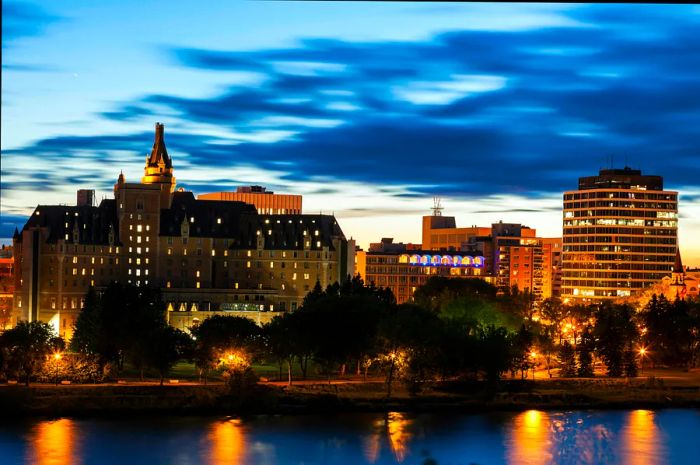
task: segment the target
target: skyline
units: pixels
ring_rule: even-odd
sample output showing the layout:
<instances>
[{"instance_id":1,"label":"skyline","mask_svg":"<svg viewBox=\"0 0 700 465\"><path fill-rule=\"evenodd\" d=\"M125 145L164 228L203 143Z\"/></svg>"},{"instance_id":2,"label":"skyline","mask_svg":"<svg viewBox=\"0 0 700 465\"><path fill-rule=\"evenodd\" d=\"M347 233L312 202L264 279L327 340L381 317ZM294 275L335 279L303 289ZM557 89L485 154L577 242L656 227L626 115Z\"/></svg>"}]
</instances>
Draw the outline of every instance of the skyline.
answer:
<instances>
[{"instance_id":1,"label":"skyline","mask_svg":"<svg viewBox=\"0 0 700 465\"><path fill-rule=\"evenodd\" d=\"M150 151L154 121L166 123L166 139L179 183L197 194L234 189L237 184L262 184L276 192L304 194L305 212L335 213L346 235L355 237L363 248L385 236L408 243L420 241L420 216L428 214L434 195L442 197L445 214L457 217L458 225L518 222L537 229L540 236L561 236L562 192L576 189L578 177L596 174L600 167L628 165L664 177L666 189L680 191L679 241L685 264L700 267L700 187L697 156L699 145L692 129L700 124L700 54L692 45L700 19L698 5L458 5L251 3L188 10L184 2L165 7L128 2L97 6L68 2L52 3L45 8L6 1L3 5L2 237L9 237L37 204L74 203L77 188L95 188L99 199L110 194L120 169L129 181L141 178L144 155ZM162 28L147 28L156 19Z\"/></svg>"}]
</instances>

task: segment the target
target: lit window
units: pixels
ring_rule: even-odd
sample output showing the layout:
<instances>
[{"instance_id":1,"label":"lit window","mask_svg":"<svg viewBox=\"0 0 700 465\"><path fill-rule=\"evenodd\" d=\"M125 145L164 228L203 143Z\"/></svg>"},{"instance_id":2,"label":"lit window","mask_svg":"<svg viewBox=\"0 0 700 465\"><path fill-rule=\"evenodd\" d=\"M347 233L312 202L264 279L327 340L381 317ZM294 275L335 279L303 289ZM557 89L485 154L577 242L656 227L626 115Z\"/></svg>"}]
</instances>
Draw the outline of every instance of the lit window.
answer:
<instances>
[{"instance_id":1,"label":"lit window","mask_svg":"<svg viewBox=\"0 0 700 465\"><path fill-rule=\"evenodd\" d=\"M137 232L142 232L142 225L137 225Z\"/></svg>"},{"instance_id":2,"label":"lit window","mask_svg":"<svg viewBox=\"0 0 700 465\"><path fill-rule=\"evenodd\" d=\"M196 283L196 288L199 289L200 287L200 283L198 280Z\"/></svg>"},{"instance_id":3,"label":"lit window","mask_svg":"<svg viewBox=\"0 0 700 465\"><path fill-rule=\"evenodd\" d=\"M73 261L74 265L76 263L78 263L78 257L76 256L73 257Z\"/></svg>"},{"instance_id":4,"label":"lit window","mask_svg":"<svg viewBox=\"0 0 700 465\"><path fill-rule=\"evenodd\" d=\"M221 218L217 218L217 224L221 224Z\"/></svg>"},{"instance_id":5,"label":"lit window","mask_svg":"<svg viewBox=\"0 0 700 465\"><path fill-rule=\"evenodd\" d=\"M141 254L141 247L137 247L136 249L136 253L139 254Z\"/></svg>"},{"instance_id":6,"label":"lit window","mask_svg":"<svg viewBox=\"0 0 700 465\"><path fill-rule=\"evenodd\" d=\"M171 282L169 281L166 282L166 287L169 288L171 287Z\"/></svg>"},{"instance_id":7,"label":"lit window","mask_svg":"<svg viewBox=\"0 0 700 465\"><path fill-rule=\"evenodd\" d=\"M142 242L142 238L141 236L137 236L137 243L141 243Z\"/></svg>"},{"instance_id":8,"label":"lit window","mask_svg":"<svg viewBox=\"0 0 700 465\"><path fill-rule=\"evenodd\" d=\"M308 273L304 273L304 279L307 280L309 279L309 275Z\"/></svg>"},{"instance_id":9,"label":"lit window","mask_svg":"<svg viewBox=\"0 0 700 465\"><path fill-rule=\"evenodd\" d=\"M297 273L293 273L292 280L296 280L297 278Z\"/></svg>"},{"instance_id":10,"label":"lit window","mask_svg":"<svg viewBox=\"0 0 700 465\"><path fill-rule=\"evenodd\" d=\"M249 261L247 261L247 263L246 267L249 268L251 267L251 262Z\"/></svg>"},{"instance_id":11,"label":"lit window","mask_svg":"<svg viewBox=\"0 0 700 465\"><path fill-rule=\"evenodd\" d=\"M199 278L200 276L200 272L198 269L196 272L196 277Z\"/></svg>"},{"instance_id":12,"label":"lit window","mask_svg":"<svg viewBox=\"0 0 700 465\"><path fill-rule=\"evenodd\" d=\"M272 261L270 261L270 267L271 269L274 268L274 262Z\"/></svg>"}]
</instances>

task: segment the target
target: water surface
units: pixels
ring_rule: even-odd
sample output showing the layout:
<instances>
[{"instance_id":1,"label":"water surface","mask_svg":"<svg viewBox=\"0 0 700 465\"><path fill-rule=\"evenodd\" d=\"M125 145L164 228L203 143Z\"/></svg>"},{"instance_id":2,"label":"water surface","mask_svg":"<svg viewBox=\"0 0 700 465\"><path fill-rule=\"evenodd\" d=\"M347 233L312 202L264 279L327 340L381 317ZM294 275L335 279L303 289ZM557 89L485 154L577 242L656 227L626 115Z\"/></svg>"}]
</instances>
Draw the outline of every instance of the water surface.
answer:
<instances>
[{"instance_id":1,"label":"water surface","mask_svg":"<svg viewBox=\"0 0 700 465\"><path fill-rule=\"evenodd\" d=\"M682 410L584 411L560 412L529 411L520 413L462 414L348 414L324 416L262 416L243 418L208 417L204 418L148 417L115 420L77 419L34 420L21 423L4 422L0 427L0 464L75 465L200 464L301 465L422 464L428 456L442 464L533 464L588 464L675 465L700 463L700 410Z\"/></svg>"}]
</instances>

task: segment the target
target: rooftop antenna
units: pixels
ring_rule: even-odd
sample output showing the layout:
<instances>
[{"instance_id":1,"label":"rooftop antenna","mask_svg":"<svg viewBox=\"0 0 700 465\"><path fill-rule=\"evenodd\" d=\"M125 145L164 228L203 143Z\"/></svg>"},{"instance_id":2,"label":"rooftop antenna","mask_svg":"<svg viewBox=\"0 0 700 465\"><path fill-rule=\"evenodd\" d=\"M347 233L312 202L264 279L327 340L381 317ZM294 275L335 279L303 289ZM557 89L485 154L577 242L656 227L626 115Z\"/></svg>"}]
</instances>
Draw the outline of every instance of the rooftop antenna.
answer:
<instances>
[{"instance_id":1,"label":"rooftop antenna","mask_svg":"<svg viewBox=\"0 0 700 465\"><path fill-rule=\"evenodd\" d=\"M441 201L440 197L435 196L433 199L433 206L431 209L433 213L433 216L442 216L442 212L443 208L441 205Z\"/></svg>"}]
</instances>

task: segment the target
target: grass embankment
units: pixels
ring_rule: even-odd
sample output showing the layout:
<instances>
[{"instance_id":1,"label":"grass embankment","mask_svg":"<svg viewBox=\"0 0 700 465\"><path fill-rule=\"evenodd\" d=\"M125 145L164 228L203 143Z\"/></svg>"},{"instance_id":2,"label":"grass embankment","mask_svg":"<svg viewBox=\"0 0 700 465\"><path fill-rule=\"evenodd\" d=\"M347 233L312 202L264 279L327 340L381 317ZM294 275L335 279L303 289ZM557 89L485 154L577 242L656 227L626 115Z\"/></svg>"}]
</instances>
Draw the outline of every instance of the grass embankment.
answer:
<instances>
[{"instance_id":1,"label":"grass embankment","mask_svg":"<svg viewBox=\"0 0 700 465\"><path fill-rule=\"evenodd\" d=\"M482 382L461 382L439 383L417 395L410 395L403 387L397 386L390 400L386 398L385 386L382 382L333 384L324 383L277 386L261 383L243 396L231 396L222 385L108 385L58 386L36 385L26 388L22 386L4 386L0 388L0 408L7 419L21 415L128 415L136 413L199 414L283 414L373 411L415 411L420 412L453 411L476 412L502 410L551 409L576 409L700 407L700 384L692 381L654 378L616 379L560 379L535 381L511 380L502 381L495 387Z\"/></svg>"}]
</instances>

